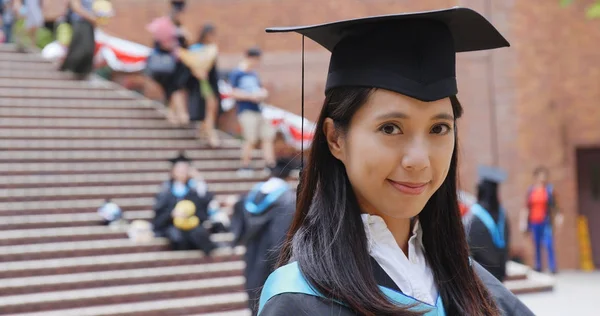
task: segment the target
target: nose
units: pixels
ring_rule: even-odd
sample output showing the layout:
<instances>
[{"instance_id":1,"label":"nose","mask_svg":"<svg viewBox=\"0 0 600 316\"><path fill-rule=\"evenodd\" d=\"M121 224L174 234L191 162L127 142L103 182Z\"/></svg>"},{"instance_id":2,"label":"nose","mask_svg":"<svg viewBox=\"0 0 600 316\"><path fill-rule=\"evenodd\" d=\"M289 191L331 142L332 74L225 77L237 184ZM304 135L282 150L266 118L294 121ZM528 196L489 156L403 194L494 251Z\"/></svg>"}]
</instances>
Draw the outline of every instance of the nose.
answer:
<instances>
[{"instance_id":1,"label":"nose","mask_svg":"<svg viewBox=\"0 0 600 316\"><path fill-rule=\"evenodd\" d=\"M405 147L405 152L402 158L401 166L407 170L414 171L420 171L429 168L430 166L429 152L427 143L425 139L416 138Z\"/></svg>"}]
</instances>

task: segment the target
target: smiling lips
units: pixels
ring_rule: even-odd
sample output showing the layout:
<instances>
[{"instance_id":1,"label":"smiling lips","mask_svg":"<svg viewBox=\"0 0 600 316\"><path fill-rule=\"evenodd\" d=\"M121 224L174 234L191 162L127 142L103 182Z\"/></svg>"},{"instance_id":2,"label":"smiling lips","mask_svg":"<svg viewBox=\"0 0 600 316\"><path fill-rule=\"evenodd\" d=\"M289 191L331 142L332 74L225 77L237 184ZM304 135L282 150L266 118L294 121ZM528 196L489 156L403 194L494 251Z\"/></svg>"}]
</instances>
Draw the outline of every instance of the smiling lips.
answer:
<instances>
[{"instance_id":1,"label":"smiling lips","mask_svg":"<svg viewBox=\"0 0 600 316\"><path fill-rule=\"evenodd\" d=\"M391 180L388 179L389 183L395 188L401 192L405 194L412 195L418 195L424 192L429 182L421 183L402 182L398 182Z\"/></svg>"}]
</instances>

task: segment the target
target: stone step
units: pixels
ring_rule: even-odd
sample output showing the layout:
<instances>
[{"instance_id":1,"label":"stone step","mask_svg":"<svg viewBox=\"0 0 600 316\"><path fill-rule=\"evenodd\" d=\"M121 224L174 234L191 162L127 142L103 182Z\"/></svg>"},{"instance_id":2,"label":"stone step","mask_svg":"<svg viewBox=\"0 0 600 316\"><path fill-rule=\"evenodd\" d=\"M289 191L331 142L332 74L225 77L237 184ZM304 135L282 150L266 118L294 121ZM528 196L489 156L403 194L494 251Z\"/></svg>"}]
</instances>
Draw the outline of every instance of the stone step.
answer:
<instances>
[{"instance_id":1,"label":"stone step","mask_svg":"<svg viewBox=\"0 0 600 316\"><path fill-rule=\"evenodd\" d=\"M17 79L38 79L53 80L57 79L62 80L73 80L73 76L71 74L52 70L43 70L21 69L0 68L0 78Z\"/></svg>"},{"instance_id":2,"label":"stone step","mask_svg":"<svg viewBox=\"0 0 600 316\"><path fill-rule=\"evenodd\" d=\"M157 267L171 267L196 264L211 263L219 263L233 261L239 261L246 249L242 247L237 247L233 249L229 248L220 248L215 250L210 257L206 257L201 251L171 251L149 252L130 254L108 255L82 257L60 258L28 261L8 262L0 263L0 279L28 277L50 275L57 275L104 271L119 271Z\"/></svg>"},{"instance_id":3,"label":"stone step","mask_svg":"<svg viewBox=\"0 0 600 316\"><path fill-rule=\"evenodd\" d=\"M121 229L111 229L106 226L84 226L82 227L54 228L40 229L23 229L2 231L2 237L0 240L0 246L21 245L57 242L100 240L127 238L127 234L125 230Z\"/></svg>"},{"instance_id":4,"label":"stone step","mask_svg":"<svg viewBox=\"0 0 600 316\"><path fill-rule=\"evenodd\" d=\"M48 201L53 200L64 200L88 198L101 198L134 197L155 196L160 189L161 183L150 185L146 184L140 185L114 186L63 187L29 188L3 189L0 193L0 203L7 202L42 200ZM236 194L240 192L248 192L257 182L236 182L234 183L213 183L208 186L208 189L215 194ZM288 181L293 188L297 185L297 180Z\"/></svg>"},{"instance_id":5,"label":"stone step","mask_svg":"<svg viewBox=\"0 0 600 316\"><path fill-rule=\"evenodd\" d=\"M11 54L4 58L0 57L0 69L7 70L27 70L50 71L58 71L60 65L56 63L48 62L50 61L37 60L33 59L25 60L19 59L18 54ZM10 60L12 59L18 59L16 60Z\"/></svg>"},{"instance_id":6,"label":"stone step","mask_svg":"<svg viewBox=\"0 0 600 316\"><path fill-rule=\"evenodd\" d=\"M22 54L15 51L10 50L10 51L3 50L3 48L0 48L0 61L22 62L25 63L51 63L45 59L39 54Z\"/></svg>"},{"instance_id":7,"label":"stone step","mask_svg":"<svg viewBox=\"0 0 600 316\"><path fill-rule=\"evenodd\" d=\"M238 310L226 312L219 312L206 314L202 314L188 315L189 316L250 316L252 315L251 311L247 309L242 309L244 310Z\"/></svg>"},{"instance_id":8,"label":"stone step","mask_svg":"<svg viewBox=\"0 0 600 316\"><path fill-rule=\"evenodd\" d=\"M0 203L0 216L13 216L17 214L26 215L35 215L69 213L86 213L95 212L99 206L103 203L106 197L101 198L52 200L44 201L30 201L10 202ZM154 196L148 196L144 197L137 197L113 198L113 201L125 210L151 210L154 203ZM227 194L216 194L215 198L222 202L237 196L236 194L231 195Z\"/></svg>"},{"instance_id":9,"label":"stone step","mask_svg":"<svg viewBox=\"0 0 600 316\"><path fill-rule=\"evenodd\" d=\"M26 142L16 139L2 140L3 148L10 150L27 150L31 151L50 150L74 150L78 151L87 150L146 150L154 149L159 150L188 150L202 148L206 150L212 150L212 148L208 148L208 142L205 140L160 140L115 140L99 139L92 142L84 139L66 140L31 140ZM222 139L220 148L225 149L225 148L236 149L240 147L240 141L233 139Z\"/></svg>"},{"instance_id":10,"label":"stone step","mask_svg":"<svg viewBox=\"0 0 600 316\"><path fill-rule=\"evenodd\" d=\"M125 228L102 226L84 226L80 227L52 228L10 230L2 231L2 239L0 239L0 246L7 246L25 244L38 244L54 242L71 242L91 240L96 241L110 239L128 238ZM210 237L215 241L231 241L234 235L227 233L214 234Z\"/></svg>"},{"instance_id":11,"label":"stone step","mask_svg":"<svg viewBox=\"0 0 600 316\"><path fill-rule=\"evenodd\" d=\"M552 276L539 273L533 270L528 266L511 261L507 262L507 273L508 277L504 284L509 290L516 294L521 294L539 292L549 291L553 290L554 284L554 279Z\"/></svg>"},{"instance_id":12,"label":"stone step","mask_svg":"<svg viewBox=\"0 0 600 316\"><path fill-rule=\"evenodd\" d=\"M92 118L96 117L101 118L127 118L133 120L141 120L164 119L160 113L156 111L150 111L140 106L141 110L135 109L107 109L87 108L83 107L75 109L64 109L44 108L44 107L33 110L31 108L21 107L16 107L12 108L8 107L0 107L0 117L35 117L49 119L57 117L81 117Z\"/></svg>"},{"instance_id":13,"label":"stone step","mask_svg":"<svg viewBox=\"0 0 600 316\"><path fill-rule=\"evenodd\" d=\"M5 54L17 54L17 49L15 44L13 43L0 43L0 53Z\"/></svg>"},{"instance_id":14,"label":"stone step","mask_svg":"<svg viewBox=\"0 0 600 316\"><path fill-rule=\"evenodd\" d=\"M162 105L158 106L157 102L145 99L136 99L114 100L107 101L105 100L98 100L56 99L37 99L33 101L29 98L0 98L0 106L5 107L13 107L32 108L36 109L43 108L53 108L57 107L62 108L74 108L78 109L85 108L87 109L94 108L132 109L155 109L163 107ZM54 80L60 82L62 81Z\"/></svg>"},{"instance_id":15,"label":"stone step","mask_svg":"<svg viewBox=\"0 0 600 316\"><path fill-rule=\"evenodd\" d=\"M83 241L78 241L51 243L23 245L0 246L0 262L10 262L47 259L56 258L80 257L118 254L125 254L160 251L169 249L168 240L161 238L156 238L151 241L143 243L136 243L131 240L124 238L119 239Z\"/></svg>"},{"instance_id":16,"label":"stone step","mask_svg":"<svg viewBox=\"0 0 600 316\"><path fill-rule=\"evenodd\" d=\"M544 277L539 277L528 275L528 279L513 280L505 281L505 285L509 290L515 294L519 295L520 294L535 293L553 291L555 282L552 278L548 276Z\"/></svg>"},{"instance_id":17,"label":"stone step","mask_svg":"<svg viewBox=\"0 0 600 316\"><path fill-rule=\"evenodd\" d=\"M68 174L88 174L111 173L122 173L133 174L147 172L166 172L170 169L171 165L167 160L154 160L144 161L139 159L130 161L126 160L84 160L80 161L76 160L66 160L63 162L59 162L32 160L26 162L20 162L13 160L4 160L0 158L0 174L11 175ZM235 171L241 167L241 162L237 160L221 159L223 160L214 160L195 160L192 165L200 171ZM265 165L264 161L256 159L250 162L250 167L256 170L262 169ZM1 153L1 157L7 153Z\"/></svg>"},{"instance_id":18,"label":"stone step","mask_svg":"<svg viewBox=\"0 0 600 316\"><path fill-rule=\"evenodd\" d=\"M242 261L225 262L185 265L174 267L161 267L126 270L119 270L55 275L2 279L0 286L0 296L46 292L93 288L109 286L129 285L204 279L209 278L236 276L242 275L246 264Z\"/></svg>"},{"instance_id":19,"label":"stone step","mask_svg":"<svg viewBox=\"0 0 600 316\"><path fill-rule=\"evenodd\" d=\"M46 89L55 89L78 90L86 89L101 90L113 90L114 86L106 84L106 82L100 81L83 81L61 80L50 80L28 79L18 79L0 78L0 88L17 88L21 89L26 88L33 88L37 89L41 88ZM0 60L2 60L2 56L0 53Z\"/></svg>"},{"instance_id":20,"label":"stone step","mask_svg":"<svg viewBox=\"0 0 600 316\"><path fill-rule=\"evenodd\" d=\"M0 203L0 216L12 216L12 214L21 212L25 214L36 211L46 212L50 214L52 210L74 210L84 212L92 210L95 211L104 202L105 198L90 199L76 199L49 201L32 201L12 202ZM115 198L112 200L124 209L143 207L145 211L151 209L154 202L154 197L142 197L140 198Z\"/></svg>"},{"instance_id":21,"label":"stone step","mask_svg":"<svg viewBox=\"0 0 600 316\"><path fill-rule=\"evenodd\" d=\"M176 129L172 126L164 119L132 119L119 117L109 118L72 117L68 118L52 117L42 118L41 117L28 117L13 117L9 120L4 118L0 121L0 127L11 128L27 127L28 128L54 128L107 129L157 129Z\"/></svg>"},{"instance_id":22,"label":"stone step","mask_svg":"<svg viewBox=\"0 0 600 316\"><path fill-rule=\"evenodd\" d=\"M156 300L149 302L142 302L122 304L115 304L93 307L84 307L62 310L17 314L14 316L162 316L166 315L173 316L188 316L192 313L201 313L200 315L226 316L239 315L234 313L225 313L228 311L246 310L248 297L246 293L238 292L230 294L210 295L196 297ZM247 315L247 311L246 313L239 316Z\"/></svg>"},{"instance_id":23,"label":"stone step","mask_svg":"<svg viewBox=\"0 0 600 316\"><path fill-rule=\"evenodd\" d=\"M147 129L137 129L123 130L113 129L109 130L85 129L46 129L4 128L0 127L0 138L5 139L13 138L20 139L75 139L79 138L94 139L117 139L115 138L125 139L196 139L196 131L191 129L171 130Z\"/></svg>"},{"instance_id":24,"label":"stone step","mask_svg":"<svg viewBox=\"0 0 600 316\"><path fill-rule=\"evenodd\" d=\"M104 100L108 103L112 100L129 100L137 98L138 95L128 90L97 90L93 89L83 90L63 89L33 88L22 88L18 89L12 88L0 88L0 98L25 98L36 99L40 98L45 99L81 99L83 104L88 99Z\"/></svg>"},{"instance_id":25,"label":"stone step","mask_svg":"<svg viewBox=\"0 0 600 316\"><path fill-rule=\"evenodd\" d=\"M183 281L156 283L136 285L128 285L88 289L19 295L2 297L0 301L0 314L11 314L29 312L37 312L46 310L65 309L81 306L89 307L93 306L104 305L108 302L115 304L130 303L170 298L170 299L239 292L243 292L245 280L243 276L228 277Z\"/></svg>"},{"instance_id":26,"label":"stone step","mask_svg":"<svg viewBox=\"0 0 600 316\"><path fill-rule=\"evenodd\" d=\"M515 280L522 280L527 279L528 274L531 270L528 266L516 263L517 262L510 261L508 263L507 261L506 274L506 281Z\"/></svg>"},{"instance_id":27,"label":"stone step","mask_svg":"<svg viewBox=\"0 0 600 316\"><path fill-rule=\"evenodd\" d=\"M1 217L0 226L0 231L9 230L31 229L52 228L77 227L88 226L95 226L100 225L102 221L98 214L92 213L82 213L78 214L55 214L33 215L25 215L3 216ZM141 219L146 220L150 220L154 217L154 212L150 210L144 210L142 211L126 211L123 215L125 219L130 220Z\"/></svg>"},{"instance_id":28,"label":"stone step","mask_svg":"<svg viewBox=\"0 0 600 316\"><path fill-rule=\"evenodd\" d=\"M37 163L43 161L63 161L67 162L72 161L90 161L99 160L108 162L113 161L166 161L178 155L179 150L132 150L110 151L96 150L60 151L55 151L50 149L32 152L23 150L6 152L0 154L0 162L17 161L20 163L26 163L29 161L33 161ZM239 159L241 154L240 148L235 148L231 149L227 148L221 148L209 150L203 149L190 149L185 151L186 156L193 160L198 160L199 164L213 160L214 161L225 159ZM255 159L261 157L262 152L258 150L254 150L252 154ZM232 143L238 142L236 140L222 139L225 141Z\"/></svg>"},{"instance_id":29,"label":"stone step","mask_svg":"<svg viewBox=\"0 0 600 316\"><path fill-rule=\"evenodd\" d=\"M169 180L170 176L167 171L162 172L131 174L114 174L110 173L100 174L58 175L38 175L16 176L4 176L0 175L0 188L16 188L39 187L43 188L51 186L60 186L64 187L77 186L119 185L136 184L154 184ZM259 177L248 179L240 179L236 172L230 171L226 172L218 171L207 171L202 173L202 177L209 183L229 182L250 181L258 181L263 180L267 177Z\"/></svg>"}]
</instances>

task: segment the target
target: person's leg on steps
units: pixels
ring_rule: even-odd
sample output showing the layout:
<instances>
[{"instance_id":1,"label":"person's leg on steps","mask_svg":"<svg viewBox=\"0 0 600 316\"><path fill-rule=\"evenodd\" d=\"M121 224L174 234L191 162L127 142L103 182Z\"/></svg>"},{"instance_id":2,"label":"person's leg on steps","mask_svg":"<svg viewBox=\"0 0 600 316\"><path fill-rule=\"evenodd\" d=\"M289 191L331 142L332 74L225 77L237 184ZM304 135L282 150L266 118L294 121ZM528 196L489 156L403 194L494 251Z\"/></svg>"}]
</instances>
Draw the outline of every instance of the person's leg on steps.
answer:
<instances>
[{"instance_id":1,"label":"person's leg on steps","mask_svg":"<svg viewBox=\"0 0 600 316\"><path fill-rule=\"evenodd\" d=\"M166 230L165 235L168 240L169 240L172 250L186 250L185 244L185 240L183 232L174 226L171 226Z\"/></svg>"},{"instance_id":2,"label":"person's leg on steps","mask_svg":"<svg viewBox=\"0 0 600 316\"><path fill-rule=\"evenodd\" d=\"M532 231L532 235L534 243L535 253L535 264L534 269L537 271L541 271L542 267L541 259L541 254L542 242L544 230L544 224L532 224L531 227Z\"/></svg>"},{"instance_id":3,"label":"person's leg on steps","mask_svg":"<svg viewBox=\"0 0 600 316\"><path fill-rule=\"evenodd\" d=\"M552 227L550 223L549 223L545 225L544 236L544 246L545 246L548 258L548 266L551 272L552 273L556 273L557 271L554 248L553 237L553 232Z\"/></svg>"},{"instance_id":4,"label":"person's leg on steps","mask_svg":"<svg viewBox=\"0 0 600 316\"><path fill-rule=\"evenodd\" d=\"M210 239L210 235L208 231L204 227L200 225L193 229L188 232L189 240L192 245L197 249L202 250L208 257L214 249L218 246Z\"/></svg>"},{"instance_id":5,"label":"person's leg on steps","mask_svg":"<svg viewBox=\"0 0 600 316\"><path fill-rule=\"evenodd\" d=\"M205 102L205 112L204 127L209 143L211 147L220 147L220 141L217 133L215 129L218 110L218 101L212 89L208 80L201 80L201 93L204 98Z\"/></svg>"},{"instance_id":6,"label":"person's leg on steps","mask_svg":"<svg viewBox=\"0 0 600 316\"><path fill-rule=\"evenodd\" d=\"M261 142L263 154L263 158L265 161L267 168L272 168L275 166L276 162L274 146L274 142L276 134L276 130L268 121L263 118L261 113L260 121L261 121L260 127L260 131L261 135L260 135L262 142Z\"/></svg>"},{"instance_id":7,"label":"person's leg on steps","mask_svg":"<svg viewBox=\"0 0 600 316\"><path fill-rule=\"evenodd\" d=\"M259 126L260 122L257 118L256 114L260 115L260 113L254 111L246 110L239 114L238 119L241 127L244 140L244 143L242 147L241 158L241 163L242 165L239 171L239 175L243 177L251 176L252 170L250 167L250 164L252 156L252 152L256 145L258 141L259 137Z\"/></svg>"},{"instance_id":8,"label":"person's leg on steps","mask_svg":"<svg viewBox=\"0 0 600 316\"><path fill-rule=\"evenodd\" d=\"M185 89L180 89L172 93L170 101L169 106L173 111L174 116L178 125L184 126L189 124L189 116L187 106L186 93Z\"/></svg>"}]
</instances>

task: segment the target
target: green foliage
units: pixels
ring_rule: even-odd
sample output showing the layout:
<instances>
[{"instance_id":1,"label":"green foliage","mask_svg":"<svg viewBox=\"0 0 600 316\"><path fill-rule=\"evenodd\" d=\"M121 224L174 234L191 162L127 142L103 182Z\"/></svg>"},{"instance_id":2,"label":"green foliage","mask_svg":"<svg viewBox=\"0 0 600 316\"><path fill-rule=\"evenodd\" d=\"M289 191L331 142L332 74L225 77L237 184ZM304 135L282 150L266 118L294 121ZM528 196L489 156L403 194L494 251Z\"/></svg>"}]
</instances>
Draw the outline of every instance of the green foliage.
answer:
<instances>
[{"instance_id":1,"label":"green foliage","mask_svg":"<svg viewBox=\"0 0 600 316\"><path fill-rule=\"evenodd\" d=\"M594 0L594 3L587 7L586 10L586 16L589 20L590 19L600 18L600 0ZM562 7L566 7L573 3L575 1L573 0L559 0L559 2Z\"/></svg>"},{"instance_id":2,"label":"green foliage","mask_svg":"<svg viewBox=\"0 0 600 316\"><path fill-rule=\"evenodd\" d=\"M586 13L587 18L591 19L598 18L600 17L600 2L598 2L594 4L587 8Z\"/></svg>"}]
</instances>

